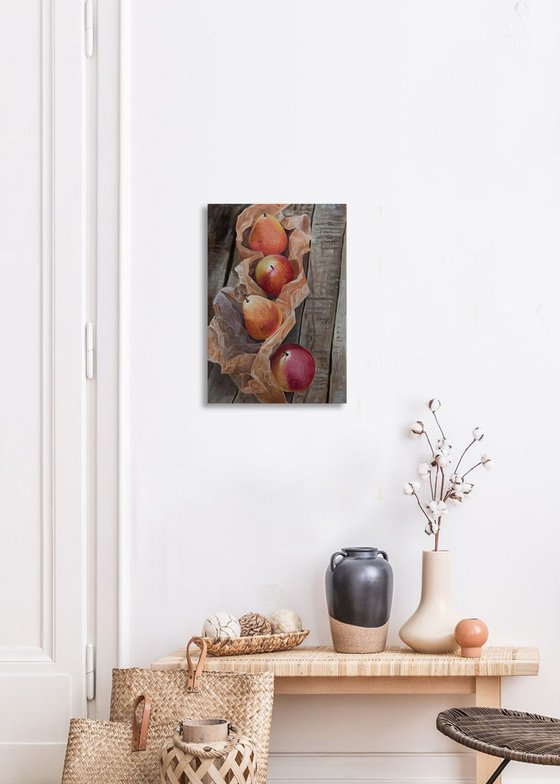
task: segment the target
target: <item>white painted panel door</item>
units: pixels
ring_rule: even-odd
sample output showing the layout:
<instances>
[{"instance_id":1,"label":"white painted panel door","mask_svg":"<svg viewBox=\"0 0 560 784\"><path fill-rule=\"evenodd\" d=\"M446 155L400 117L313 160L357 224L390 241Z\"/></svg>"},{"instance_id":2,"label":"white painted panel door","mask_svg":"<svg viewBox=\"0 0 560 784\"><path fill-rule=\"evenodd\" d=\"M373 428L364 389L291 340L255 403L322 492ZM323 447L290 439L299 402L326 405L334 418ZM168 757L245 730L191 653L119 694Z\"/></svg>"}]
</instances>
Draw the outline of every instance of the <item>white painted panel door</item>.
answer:
<instances>
[{"instance_id":1,"label":"white painted panel door","mask_svg":"<svg viewBox=\"0 0 560 784\"><path fill-rule=\"evenodd\" d=\"M85 564L83 310L84 300L82 102L83 81L82 4L74 0L14 0L2 3L0 14L0 81L2 100L0 137L0 501L0 780L12 784L49 784L60 780L69 716L85 714L84 692Z\"/></svg>"}]
</instances>

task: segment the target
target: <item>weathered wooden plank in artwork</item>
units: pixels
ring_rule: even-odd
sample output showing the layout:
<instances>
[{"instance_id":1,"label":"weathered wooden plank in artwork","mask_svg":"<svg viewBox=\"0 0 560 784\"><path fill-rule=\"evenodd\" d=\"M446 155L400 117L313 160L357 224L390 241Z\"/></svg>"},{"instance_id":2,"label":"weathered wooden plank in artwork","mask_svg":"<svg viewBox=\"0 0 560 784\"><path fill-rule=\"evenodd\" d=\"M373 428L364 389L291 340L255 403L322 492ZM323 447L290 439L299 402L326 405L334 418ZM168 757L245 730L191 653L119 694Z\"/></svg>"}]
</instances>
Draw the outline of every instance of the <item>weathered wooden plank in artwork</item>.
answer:
<instances>
[{"instance_id":1,"label":"weathered wooden plank in artwork","mask_svg":"<svg viewBox=\"0 0 560 784\"><path fill-rule=\"evenodd\" d=\"M237 275L232 271L238 261L235 245L236 234L235 227L238 216L247 205L227 205L215 204L208 206L208 324L213 315L213 309L212 302L217 292L226 285L235 285ZM221 374L221 368L217 364L208 362L208 402L215 403L232 403L238 391L237 387L228 374Z\"/></svg>"},{"instance_id":2,"label":"weathered wooden plank in artwork","mask_svg":"<svg viewBox=\"0 0 560 784\"><path fill-rule=\"evenodd\" d=\"M346 232L345 230L342 252L341 269L337 307L331 351L331 365L329 395L328 403L346 403L346 276Z\"/></svg>"},{"instance_id":3,"label":"weathered wooden plank in artwork","mask_svg":"<svg viewBox=\"0 0 560 784\"><path fill-rule=\"evenodd\" d=\"M301 324L300 343L312 353L315 358L317 367L315 378L309 389L302 393L294 394L293 403L327 403L329 399L331 366L331 351L339 294L346 216L346 205L315 205L312 230L314 238L311 247L308 272L308 283L312 294L306 300Z\"/></svg>"},{"instance_id":4,"label":"weathered wooden plank in artwork","mask_svg":"<svg viewBox=\"0 0 560 784\"><path fill-rule=\"evenodd\" d=\"M238 216L246 205L232 205L208 204L208 211L208 324L213 316L212 302L217 293L226 283L230 270L234 266L235 238L235 227Z\"/></svg>"},{"instance_id":5,"label":"weathered wooden plank in artwork","mask_svg":"<svg viewBox=\"0 0 560 784\"><path fill-rule=\"evenodd\" d=\"M298 343L301 330L301 323L305 307L306 299L297 309L295 314L296 323L286 338L286 342ZM311 224L311 230L313 225L313 218L315 205L311 204L297 204L291 206L284 211L287 216L306 213L310 216ZM306 275L308 274L309 260L309 252L303 257L303 267Z\"/></svg>"},{"instance_id":6,"label":"weathered wooden plank in artwork","mask_svg":"<svg viewBox=\"0 0 560 784\"><path fill-rule=\"evenodd\" d=\"M213 364L208 379L208 402L215 404L225 404L233 402L238 391L237 387L228 374L222 374L219 365Z\"/></svg>"},{"instance_id":7,"label":"weathered wooden plank in artwork","mask_svg":"<svg viewBox=\"0 0 560 784\"><path fill-rule=\"evenodd\" d=\"M308 214L311 219L313 214L315 205L313 204L291 204L282 211L286 217L293 217L294 215L298 216L304 214Z\"/></svg>"},{"instance_id":8,"label":"weathered wooden plank in artwork","mask_svg":"<svg viewBox=\"0 0 560 784\"><path fill-rule=\"evenodd\" d=\"M255 396L246 394L238 390L234 400L233 399L233 404L259 404L259 402Z\"/></svg>"}]
</instances>

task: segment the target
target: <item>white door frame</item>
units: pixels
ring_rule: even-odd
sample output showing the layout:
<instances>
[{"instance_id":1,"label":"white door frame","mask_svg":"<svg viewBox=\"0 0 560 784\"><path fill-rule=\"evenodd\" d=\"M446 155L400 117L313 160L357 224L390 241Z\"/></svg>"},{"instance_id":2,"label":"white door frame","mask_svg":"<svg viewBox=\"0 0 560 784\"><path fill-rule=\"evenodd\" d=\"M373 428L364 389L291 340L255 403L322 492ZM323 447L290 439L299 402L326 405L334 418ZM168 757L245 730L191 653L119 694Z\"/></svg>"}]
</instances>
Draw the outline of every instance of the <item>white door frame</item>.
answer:
<instances>
[{"instance_id":1,"label":"white door frame","mask_svg":"<svg viewBox=\"0 0 560 784\"><path fill-rule=\"evenodd\" d=\"M95 501L95 527L91 534L92 554L90 561L90 635L94 638L96 647L96 699L89 707L89 715L108 719L109 712L112 668L127 663L120 652L119 642L123 620L119 611L123 602L119 565L123 555L123 543L119 538L122 499L120 495L121 477L121 451L126 444L120 439L122 394L119 366L121 350L121 318L123 290L119 265L122 229L121 198L121 0L95 0L94 15L95 21L94 56L91 60L89 107L92 159L90 169L96 185L90 191L95 199L91 211L96 260L96 274L92 286L96 293L92 305L95 311L97 359L94 410L96 434L95 469L96 484Z\"/></svg>"},{"instance_id":2,"label":"white door frame","mask_svg":"<svg viewBox=\"0 0 560 784\"><path fill-rule=\"evenodd\" d=\"M5 709L27 711L17 689L29 690L28 678L34 679L36 697L40 702L43 686L57 700L63 715L108 717L112 667L126 662L126 653L119 653L119 606L128 607L119 587L119 408L127 409L119 397L120 302L124 289L119 287L119 249L121 242L119 202L121 184L120 125L121 5L119 0L93 0L95 28L93 57L86 57L83 0L43 0L37 8L23 7L40 31L39 51L41 72L37 96L21 94L21 100L41 100L41 121L37 128L42 188L38 208L43 219L37 262L42 264L41 335L41 453L42 491L40 592L41 598L40 636L36 645L0 640L0 681ZM37 749L34 771L44 759L59 765L65 729L51 721L49 732L41 730L42 710L35 710L27 725L15 714L0 733L0 756L6 776L31 775L31 768L11 768L31 738ZM96 646L97 698L87 703L85 689L85 646L89 641ZM84 328L87 320L94 325L96 348L95 379L85 381ZM38 56L27 37L13 43L32 64ZM121 547L121 560L126 563L127 551ZM18 96L16 80L12 96Z\"/></svg>"},{"instance_id":3,"label":"white door frame","mask_svg":"<svg viewBox=\"0 0 560 784\"><path fill-rule=\"evenodd\" d=\"M2 194L5 224L19 233L21 248L7 229L7 269L17 282L14 292L23 317L4 328L4 337L15 346L5 377L20 384L21 400L7 390L4 404L15 422L32 422L33 436L22 427L21 438L28 450L25 467L17 462L13 496L3 499L5 527L20 525L32 534L28 565L4 549L4 575L8 598L4 641L0 641L0 766L2 780L13 782L53 781L63 761L68 717L86 715L85 648L87 637L87 556L88 520L87 453L88 449L87 402L89 392L85 378L84 344L89 256L85 241L85 189L83 9L75 0L43 0L39 3L6 4L4 50L13 68L3 74L10 87L6 112L17 120L5 130L4 158L10 177ZM11 557L26 579L26 590L20 590L10 571ZM9 477L10 451L17 458L17 436L5 444ZM20 624L32 607L35 630ZM18 481L32 500L32 508L25 507ZM18 118L26 118L27 128L18 128ZM34 250L30 248L27 237L34 237ZM38 370L30 373L30 362ZM30 328L21 327L23 318Z\"/></svg>"}]
</instances>

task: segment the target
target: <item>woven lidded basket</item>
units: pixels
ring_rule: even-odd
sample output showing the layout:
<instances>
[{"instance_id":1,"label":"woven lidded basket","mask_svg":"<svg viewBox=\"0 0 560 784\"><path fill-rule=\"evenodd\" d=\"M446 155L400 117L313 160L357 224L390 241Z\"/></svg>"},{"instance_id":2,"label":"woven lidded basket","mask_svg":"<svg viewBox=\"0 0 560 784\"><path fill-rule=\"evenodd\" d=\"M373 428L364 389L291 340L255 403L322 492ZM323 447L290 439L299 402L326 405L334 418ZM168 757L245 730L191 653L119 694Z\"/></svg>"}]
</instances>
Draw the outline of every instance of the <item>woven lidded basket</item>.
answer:
<instances>
[{"instance_id":1,"label":"woven lidded basket","mask_svg":"<svg viewBox=\"0 0 560 784\"><path fill-rule=\"evenodd\" d=\"M178 732L162 745L160 760L160 784L253 784L256 780L256 755L253 741L235 732L229 742L206 744L185 743Z\"/></svg>"},{"instance_id":2,"label":"woven lidded basket","mask_svg":"<svg viewBox=\"0 0 560 784\"><path fill-rule=\"evenodd\" d=\"M212 639L205 638L209 656L229 656L266 653L291 650L301 644L309 633L309 629L298 632L282 633L267 635L257 635L233 638Z\"/></svg>"}]
</instances>

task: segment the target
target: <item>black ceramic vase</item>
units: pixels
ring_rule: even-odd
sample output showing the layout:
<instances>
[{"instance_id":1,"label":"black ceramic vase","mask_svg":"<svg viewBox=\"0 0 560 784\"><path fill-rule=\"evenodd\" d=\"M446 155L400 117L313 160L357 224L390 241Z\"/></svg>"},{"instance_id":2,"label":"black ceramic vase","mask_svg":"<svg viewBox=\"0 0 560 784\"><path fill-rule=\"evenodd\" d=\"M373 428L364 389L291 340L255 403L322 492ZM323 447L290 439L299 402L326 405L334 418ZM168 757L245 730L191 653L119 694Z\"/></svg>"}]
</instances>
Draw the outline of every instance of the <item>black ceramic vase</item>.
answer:
<instances>
[{"instance_id":1,"label":"black ceramic vase","mask_svg":"<svg viewBox=\"0 0 560 784\"><path fill-rule=\"evenodd\" d=\"M374 653L384 650L386 642L393 590L393 574L386 552L370 547L348 547L332 555L325 576L326 594L333 644L336 651L344 653Z\"/></svg>"}]
</instances>

